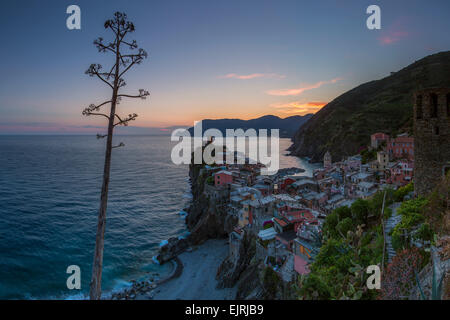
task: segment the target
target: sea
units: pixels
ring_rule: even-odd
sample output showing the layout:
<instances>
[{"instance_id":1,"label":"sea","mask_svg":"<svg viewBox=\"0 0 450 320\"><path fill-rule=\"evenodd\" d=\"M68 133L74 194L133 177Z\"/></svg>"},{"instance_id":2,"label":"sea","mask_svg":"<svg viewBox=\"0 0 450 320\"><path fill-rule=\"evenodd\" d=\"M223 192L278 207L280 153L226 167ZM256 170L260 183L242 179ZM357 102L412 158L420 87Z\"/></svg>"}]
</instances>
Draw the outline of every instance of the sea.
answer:
<instances>
[{"instance_id":1,"label":"sea","mask_svg":"<svg viewBox=\"0 0 450 320\"><path fill-rule=\"evenodd\" d=\"M85 299L89 291L104 159L105 140L88 135L46 135L14 136L0 135L0 299ZM131 281L152 278L162 278L171 271L170 264L158 265L153 259L160 245L169 237L184 237L188 234L182 210L188 206L192 198L188 175L188 165L174 165L170 156L174 145L169 136L115 136L114 144L125 143L124 147L113 149L111 178L109 189L102 283L102 289L105 296L131 285ZM287 149L292 142L288 139L280 139L280 168L297 167L305 169L304 175L310 175L317 166L297 157L289 156ZM77 265L81 271L81 289L68 289L66 282L68 277L67 267Z\"/></svg>"}]
</instances>

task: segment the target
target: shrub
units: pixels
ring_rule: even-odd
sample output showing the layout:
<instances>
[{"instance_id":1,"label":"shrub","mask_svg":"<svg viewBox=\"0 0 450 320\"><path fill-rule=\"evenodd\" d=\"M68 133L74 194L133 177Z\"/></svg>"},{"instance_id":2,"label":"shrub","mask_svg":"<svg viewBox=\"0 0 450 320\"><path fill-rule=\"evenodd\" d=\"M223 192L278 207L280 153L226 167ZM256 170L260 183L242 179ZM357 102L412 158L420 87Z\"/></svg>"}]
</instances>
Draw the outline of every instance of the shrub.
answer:
<instances>
[{"instance_id":1,"label":"shrub","mask_svg":"<svg viewBox=\"0 0 450 320\"><path fill-rule=\"evenodd\" d=\"M384 219L389 219L391 217L393 212L392 213L392 209L389 208L385 208L384 211Z\"/></svg>"},{"instance_id":2,"label":"shrub","mask_svg":"<svg viewBox=\"0 0 450 320\"><path fill-rule=\"evenodd\" d=\"M264 288L269 295L271 296L275 296L277 292L278 286L281 280L277 273L270 267L266 267L264 270L263 275L263 284Z\"/></svg>"},{"instance_id":3,"label":"shrub","mask_svg":"<svg viewBox=\"0 0 450 320\"><path fill-rule=\"evenodd\" d=\"M309 274L303 282L300 287L299 294L305 299L330 299L331 297L330 288L324 280L327 276L322 276L318 274Z\"/></svg>"},{"instance_id":4,"label":"shrub","mask_svg":"<svg viewBox=\"0 0 450 320\"><path fill-rule=\"evenodd\" d=\"M263 229L266 230L264 229L268 229L272 227L273 227L273 222L271 221L265 221L263 224Z\"/></svg>"},{"instance_id":5,"label":"shrub","mask_svg":"<svg viewBox=\"0 0 450 320\"><path fill-rule=\"evenodd\" d=\"M396 252L406 247L406 241L402 235L398 233L393 233L391 237L392 241L392 245L394 249Z\"/></svg>"},{"instance_id":6,"label":"shrub","mask_svg":"<svg viewBox=\"0 0 450 320\"><path fill-rule=\"evenodd\" d=\"M401 187L394 192L394 195L395 201L399 202L403 201L405 196L409 193L413 191L414 191L414 186L412 182L408 184L402 187Z\"/></svg>"},{"instance_id":7,"label":"shrub","mask_svg":"<svg viewBox=\"0 0 450 320\"><path fill-rule=\"evenodd\" d=\"M402 229L409 231L415 226L423 222L424 221L423 208L427 205L428 201L427 199L420 197L415 199L414 199L403 202L399 209L397 211L401 216L401 220L399 224L394 228L393 234L401 234L403 233Z\"/></svg>"},{"instance_id":8,"label":"shrub","mask_svg":"<svg viewBox=\"0 0 450 320\"><path fill-rule=\"evenodd\" d=\"M385 197L385 209L391 204L393 203L394 197L394 192L392 189L388 188L387 189L383 191L381 190L376 192L373 196L368 203L369 205L369 210L371 215L380 216L383 204L383 200ZM386 198L384 195L385 191L386 193Z\"/></svg>"},{"instance_id":9,"label":"shrub","mask_svg":"<svg viewBox=\"0 0 450 320\"><path fill-rule=\"evenodd\" d=\"M406 299L415 285L415 273L419 271L423 259L418 249L416 247L411 249L403 250L396 255L388 266L382 279L381 295L381 299L389 300Z\"/></svg>"},{"instance_id":10,"label":"shrub","mask_svg":"<svg viewBox=\"0 0 450 320\"><path fill-rule=\"evenodd\" d=\"M416 238L414 239L420 239L426 241L432 241L434 237L434 233L429 224L427 223L423 223L419 228L417 231L417 232L414 237Z\"/></svg>"},{"instance_id":11,"label":"shrub","mask_svg":"<svg viewBox=\"0 0 450 320\"><path fill-rule=\"evenodd\" d=\"M210 185L214 185L214 177L210 176L206 179L206 183Z\"/></svg>"},{"instance_id":12,"label":"shrub","mask_svg":"<svg viewBox=\"0 0 450 320\"><path fill-rule=\"evenodd\" d=\"M364 164L365 164L371 161L376 159L376 150L370 150L366 149L362 151L361 150L360 156L361 154L361 163Z\"/></svg>"}]
</instances>

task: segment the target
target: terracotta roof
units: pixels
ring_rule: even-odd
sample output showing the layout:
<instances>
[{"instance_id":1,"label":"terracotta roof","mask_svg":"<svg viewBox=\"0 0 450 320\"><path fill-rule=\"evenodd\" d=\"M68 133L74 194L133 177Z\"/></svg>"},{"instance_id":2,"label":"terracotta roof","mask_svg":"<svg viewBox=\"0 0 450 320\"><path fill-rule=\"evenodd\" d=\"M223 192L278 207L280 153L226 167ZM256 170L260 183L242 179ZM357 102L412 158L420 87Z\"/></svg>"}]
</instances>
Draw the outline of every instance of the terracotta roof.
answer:
<instances>
[{"instance_id":1,"label":"terracotta roof","mask_svg":"<svg viewBox=\"0 0 450 320\"><path fill-rule=\"evenodd\" d=\"M232 175L232 173L230 171L222 170L217 172L216 171L215 175L224 174L228 175Z\"/></svg>"},{"instance_id":2,"label":"terracotta roof","mask_svg":"<svg viewBox=\"0 0 450 320\"><path fill-rule=\"evenodd\" d=\"M282 227L284 227L288 225L288 223L287 222L283 220L278 218L274 218L274 221Z\"/></svg>"},{"instance_id":3,"label":"terracotta roof","mask_svg":"<svg viewBox=\"0 0 450 320\"><path fill-rule=\"evenodd\" d=\"M383 139L388 137L388 135L384 133L378 132L379 133L375 133L371 135L371 136L375 138L380 139L380 138Z\"/></svg>"},{"instance_id":4,"label":"terracotta roof","mask_svg":"<svg viewBox=\"0 0 450 320\"><path fill-rule=\"evenodd\" d=\"M392 139L391 142L400 143L413 143L414 141L414 137L404 136L399 136L399 137Z\"/></svg>"},{"instance_id":5,"label":"terracotta roof","mask_svg":"<svg viewBox=\"0 0 450 320\"><path fill-rule=\"evenodd\" d=\"M294 211L286 212L284 213L286 217L289 221L298 221L306 219L310 220L314 218L314 217L310 211L308 210L297 210L299 211Z\"/></svg>"}]
</instances>

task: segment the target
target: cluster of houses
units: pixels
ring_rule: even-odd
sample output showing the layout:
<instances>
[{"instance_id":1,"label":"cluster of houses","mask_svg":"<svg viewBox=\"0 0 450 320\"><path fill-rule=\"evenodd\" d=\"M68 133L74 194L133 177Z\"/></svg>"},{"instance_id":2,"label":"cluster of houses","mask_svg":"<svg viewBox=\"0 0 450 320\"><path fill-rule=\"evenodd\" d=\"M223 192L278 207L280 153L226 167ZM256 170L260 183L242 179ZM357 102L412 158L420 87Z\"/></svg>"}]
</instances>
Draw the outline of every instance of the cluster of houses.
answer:
<instances>
[{"instance_id":1,"label":"cluster of houses","mask_svg":"<svg viewBox=\"0 0 450 320\"><path fill-rule=\"evenodd\" d=\"M320 247L321 226L326 216L336 208L343 206L350 206L357 198L369 198L382 188L403 186L412 180L414 139L403 134L391 139L388 135L381 133L372 134L370 149L376 151L377 159L363 164L360 154L333 163L331 154L327 152L324 157L323 167L315 170L312 177L299 175L289 170L280 170L275 176L260 175L261 165L237 164L205 167L213 178L205 187L204 191L208 197L212 198L223 204L227 213L236 217L238 222L229 236L230 252L230 259L238 259L242 240L245 233L251 234L257 238L256 247L256 256L279 273L283 280L289 282L298 274L309 274L308 266Z\"/></svg>"},{"instance_id":2,"label":"cluster of houses","mask_svg":"<svg viewBox=\"0 0 450 320\"><path fill-rule=\"evenodd\" d=\"M371 148L377 151L377 159L371 162L372 169L376 172L381 182L398 186L402 186L411 182L413 177L414 161L414 138L409 136L406 134L401 134L394 138L390 138L387 134L381 133L376 133L371 136Z\"/></svg>"}]
</instances>

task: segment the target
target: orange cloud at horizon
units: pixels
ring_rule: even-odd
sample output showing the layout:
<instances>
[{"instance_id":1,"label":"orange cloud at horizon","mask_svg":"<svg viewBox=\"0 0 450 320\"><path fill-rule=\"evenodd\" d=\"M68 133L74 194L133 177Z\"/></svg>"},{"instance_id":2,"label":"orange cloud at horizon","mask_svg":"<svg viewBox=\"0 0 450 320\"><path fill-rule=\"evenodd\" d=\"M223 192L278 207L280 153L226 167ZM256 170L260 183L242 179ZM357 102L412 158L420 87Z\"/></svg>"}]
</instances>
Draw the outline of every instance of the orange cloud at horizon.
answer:
<instances>
[{"instance_id":1,"label":"orange cloud at horizon","mask_svg":"<svg viewBox=\"0 0 450 320\"><path fill-rule=\"evenodd\" d=\"M337 78L327 81L320 81L314 84L304 87L297 88L293 89L288 89L270 90L266 92L266 93L270 95L281 96L301 95L304 91L315 89L320 87L323 85L328 84L335 83L343 79L341 78Z\"/></svg>"},{"instance_id":2,"label":"orange cloud at horizon","mask_svg":"<svg viewBox=\"0 0 450 320\"><path fill-rule=\"evenodd\" d=\"M318 112L321 108L325 106L328 102L301 102L298 101L294 102L274 104L270 106L278 110L278 112L286 114L293 114L304 115L310 113L314 113Z\"/></svg>"}]
</instances>

